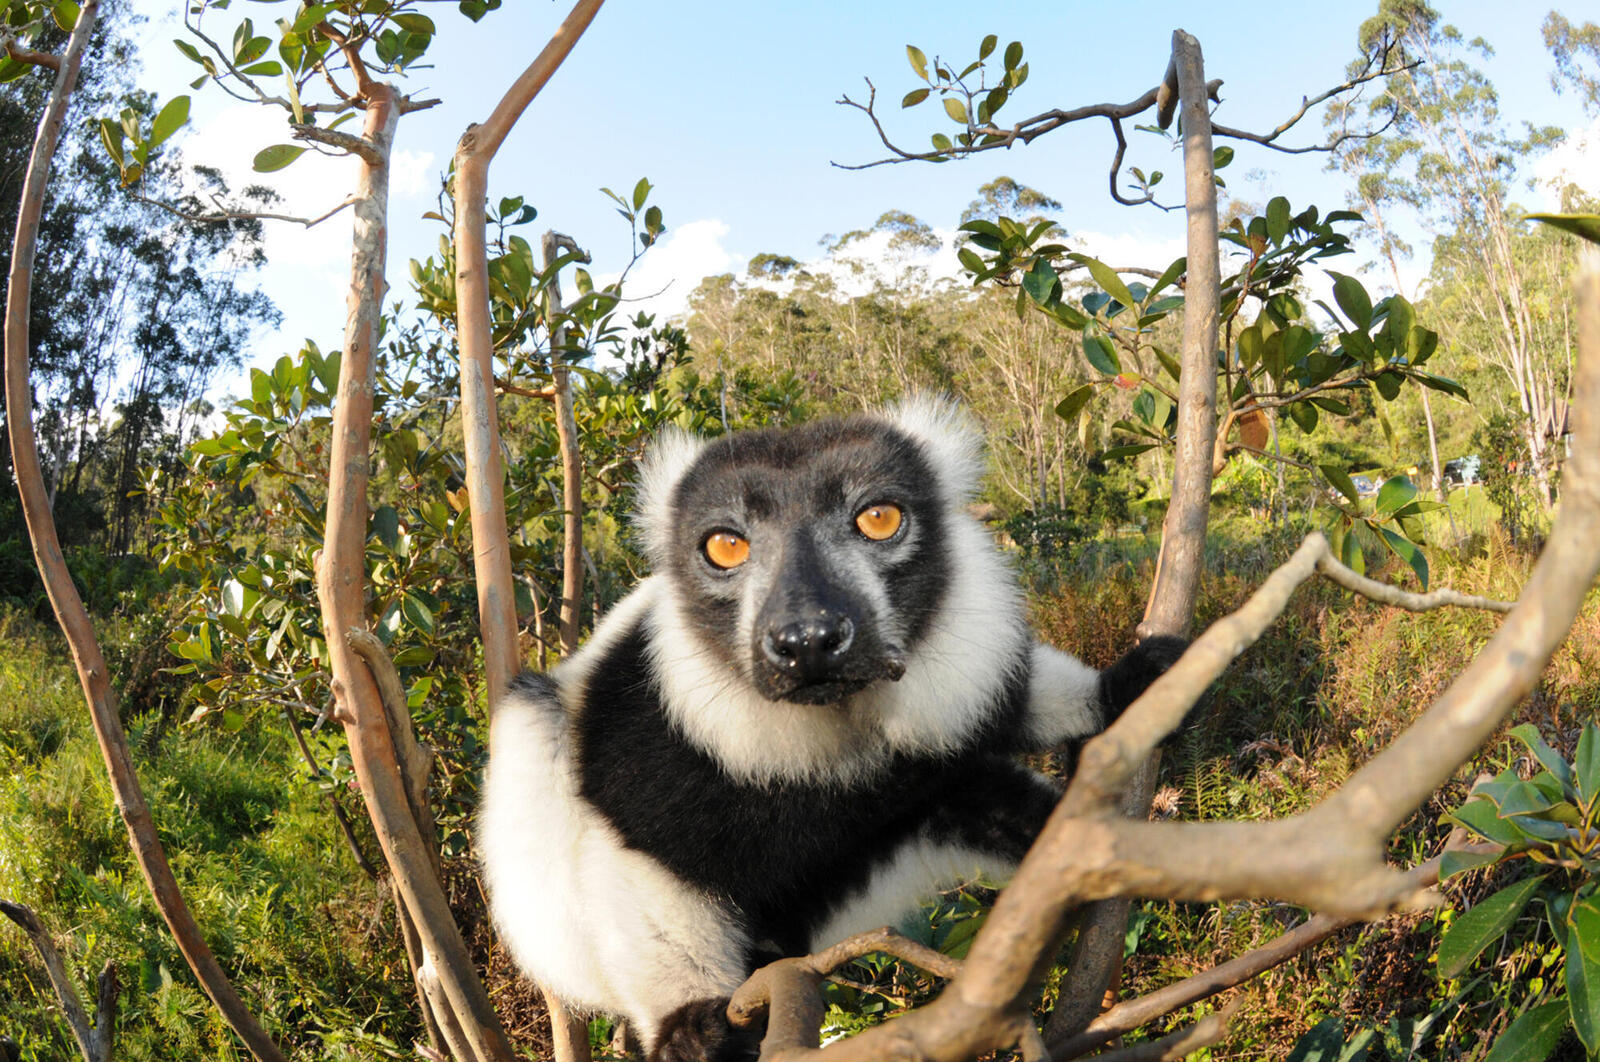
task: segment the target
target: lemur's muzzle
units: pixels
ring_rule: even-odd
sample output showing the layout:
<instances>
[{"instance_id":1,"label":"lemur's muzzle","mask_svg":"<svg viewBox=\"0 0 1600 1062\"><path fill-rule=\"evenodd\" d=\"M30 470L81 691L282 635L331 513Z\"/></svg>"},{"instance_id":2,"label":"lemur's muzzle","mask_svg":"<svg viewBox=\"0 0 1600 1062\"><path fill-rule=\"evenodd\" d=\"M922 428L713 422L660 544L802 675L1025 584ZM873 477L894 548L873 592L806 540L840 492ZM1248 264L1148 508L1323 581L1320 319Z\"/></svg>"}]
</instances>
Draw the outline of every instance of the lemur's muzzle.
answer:
<instances>
[{"instance_id":1,"label":"lemur's muzzle","mask_svg":"<svg viewBox=\"0 0 1600 1062\"><path fill-rule=\"evenodd\" d=\"M813 546L800 535L786 552L786 561L756 622L753 650L754 678L757 688L769 699L814 704L836 703L879 679L898 680L906 671L903 651L882 641L857 596L827 575Z\"/></svg>"}]
</instances>

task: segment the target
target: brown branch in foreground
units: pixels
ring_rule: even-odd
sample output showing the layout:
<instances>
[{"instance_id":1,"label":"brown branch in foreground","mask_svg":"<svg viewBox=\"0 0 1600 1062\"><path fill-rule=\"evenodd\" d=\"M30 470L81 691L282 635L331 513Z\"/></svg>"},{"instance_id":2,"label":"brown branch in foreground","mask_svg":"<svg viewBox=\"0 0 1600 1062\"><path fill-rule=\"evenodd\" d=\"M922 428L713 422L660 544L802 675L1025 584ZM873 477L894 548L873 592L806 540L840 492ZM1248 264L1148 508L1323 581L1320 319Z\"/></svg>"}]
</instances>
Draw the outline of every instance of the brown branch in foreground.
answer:
<instances>
[{"instance_id":1,"label":"brown branch in foreground","mask_svg":"<svg viewBox=\"0 0 1600 1062\"><path fill-rule=\"evenodd\" d=\"M31 288L38 230L52 162L84 52L98 14L98 0L84 0L37 131L20 198L8 278L4 331L6 415L15 478L37 566L58 623L69 645L116 802L128 834L131 849L155 903L197 981L238 1036L261 1062L282 1062L283 1055L244 1004L207 945L173 875L141 787L108 679L109 671L90 620L65 565L34 438L29 365Z\"/></svg>"},{"instance_id":2,"label":"brown branch in foreground","mask_svg":"<svg viewBox=\"0 0 1600 1062\"><path fill-rule=\"evenodd\" d=\"M1179 1062L1200 1049L1220 1042L1227 1032L1229 1025L1240 1005L1235 1001L1216 1014L1209 1015L1192 1025L1157 1040L1120 1050L1103 1053L1095 1057L1105 1062Z\"/></svg>"},{"instance_id":3,"label":"brown branch in foreground","mask_svg":"<svg viewBox=\"0 0 1600 1062\"><path fill-rule=\"evenodd\" d=\"M1047 1042L1053 1059L1062 1060L1076 1058L1163 1015L1168 1014L1250 980L1296 956L1344 928L1361 922L1360 918L1317 914L1266 944L1208 970L1105 1010L1079 1034ZM1408 871L1418 889L1437 884L1442 858L1436 857ZM1500 845L1456 845L1454 837L1447 850L1490 853L1503 850Z\"/></svg>"},{"instance_id":4,"label":"brown branch in foreground","mask_svg":"<svg viewBox=\"0 0 1600 1062\"><path fill-rule=\"evenodd\" d=\"M306 124L291 123L290 127L292 139L309 141L338 149L359 157L369 164L376 165L386 164L383 149L366 138L337 130Z\"/></svg>"},{"instance_id":5,"label":"brown branch in foreground","mask_svg":"<svg viewBox=\"0 0 1600 1062\"><path fill-rule=\"evenodd\" d=\"M43 923L28 906L18 903L0 900L0 911L26 933L39 953L63 1012L86 1062L111 1062L118 989L115 963L108 961L98 978L97 1011L93 1022L87 1013L60 954Z\"/></svg>"},{"instance_id":6,"label":"brown branch in foreground","mask_svg":"<svg viewBox=\"0 0 1600 1062\"><path fill-rule=\"evenodd\" d=\"M366 623L365 543L368 523L369 454L374 395L375 354L378 347L387 250L389 158L399 117L398 94L391 85L373 82L367 86L367 110L361 138L379 149L379 164L363 157L358 171L345 342L332 428L327 515L323 553L317 568L317 589L332 674L331 685L367 810L404 904L415 926L425 968L437 971L441 990L438 996L461 1028L470 1054L458 1062L511 1062L514 1055L474 968L435 869L436 851L420 829L405 771L408 758L397 722L385 708L379 686L387 677L368 668L346 633ZM446 1014L436 1014L442 1027L448 1022Z\"/></svg>"}]
</instances>

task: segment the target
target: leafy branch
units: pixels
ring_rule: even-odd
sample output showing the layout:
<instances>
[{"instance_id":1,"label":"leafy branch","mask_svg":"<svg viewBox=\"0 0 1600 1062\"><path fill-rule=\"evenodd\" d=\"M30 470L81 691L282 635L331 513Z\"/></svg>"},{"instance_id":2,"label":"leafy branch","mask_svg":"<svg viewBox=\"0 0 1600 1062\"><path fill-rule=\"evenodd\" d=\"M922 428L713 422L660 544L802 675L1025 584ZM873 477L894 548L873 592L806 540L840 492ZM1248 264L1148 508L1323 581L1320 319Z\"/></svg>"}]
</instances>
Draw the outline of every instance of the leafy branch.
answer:
<instances>
[{"instance_id":1,"label":"leafy branch","mask_svg":"<svg viewBox=\"0 0 1600 1062\"><path fill-rule=\"evenodd\" d=\"M1127 195L1118 184L1128 146L1124 123L1154 110L1155 124L1135 126L1142 131L1164 134L1172 127L1177 97L1177 68L1170 65L1161 83L1127 103L1094 103L1073 108L1046 110L1003 128L993 119L1029 77L1021 42L1011 42L1001 54L1002 66L995 84L989 82L991 56L997 51L998 38L991 33L980 42L977 58L958 72L937 56L930 62L920 47L906 46L911 69L925 83L902 97L901 109L913 108L937 94L947 115L961 129L953 137L940 131L932 134L930 150L917 151L901 145L888 133L877 110L877 89L869 78L866 102L843 95L836 103L865 113L889 156L860 164L832 163L840 169L855 170L913 161L942 163L986 151L1027 143L1064 126L1101 117L1109 122L1115 142L1108 180L1110 196L1118 203L1131 206L1150 204L1167 211L1178 207L1158 202L1153 189L1164 176L1159 170L1148 175L1135 166L1127 170L1139 192ZM1393 39L1384 37L1345 80L1313 96L1303 97L1300 107L1274 129L1261 133L1212 124L1213 135L1255 143L1289 154L1335 150L1349 140L1374 138L1393 124L1398 112L1393 105L1380 124L1356 130L1345 125L1327 142L1288 147L1277 142L1318 105L1353 92L1368 83L1409 70L1421 62L1408 59ZM1206 82L1207 99L1220 103L1221 79Z\"/></svg>"}]
</instances>

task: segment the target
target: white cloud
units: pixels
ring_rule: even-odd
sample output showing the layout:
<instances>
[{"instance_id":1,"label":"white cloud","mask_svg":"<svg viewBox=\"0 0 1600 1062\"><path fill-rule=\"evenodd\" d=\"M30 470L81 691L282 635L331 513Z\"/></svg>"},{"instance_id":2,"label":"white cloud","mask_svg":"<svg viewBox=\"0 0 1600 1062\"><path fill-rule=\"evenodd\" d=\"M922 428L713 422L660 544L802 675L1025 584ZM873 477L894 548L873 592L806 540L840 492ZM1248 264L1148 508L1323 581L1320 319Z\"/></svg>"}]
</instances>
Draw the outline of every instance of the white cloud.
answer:
<instances>
[{"instance_id":1,"label":"white cloud","mask_svg":"<svg viewBox=\"0 0 1600 1062\"><path fill-rule=\"evenodd\" d=\"M728 249L723 243L730 230L726 223L718 219L701 219L673 227L647 252L627 278L625 313L630 318L638 312L654 314L659 322L686 315L689 296L706 276L743 271L745 258ZM616 272L606 276L596 275L597 286L616 280Z\"/></svg>"},{"instance_id":2,"label":"white cloud","mask_svg":"<svg viewBox=\"0 0 1600 1062\"><path fill-rule=\"evenodd\" d=\"M1128 233L1111 234L1088 231L1073 233L1067 242L1074 249L1115 267L1138 267L1162 270L1171 262L1187 253L1186 237L1182 235L1163 238L1156 238Z\"/></svg>"}]
</instances>

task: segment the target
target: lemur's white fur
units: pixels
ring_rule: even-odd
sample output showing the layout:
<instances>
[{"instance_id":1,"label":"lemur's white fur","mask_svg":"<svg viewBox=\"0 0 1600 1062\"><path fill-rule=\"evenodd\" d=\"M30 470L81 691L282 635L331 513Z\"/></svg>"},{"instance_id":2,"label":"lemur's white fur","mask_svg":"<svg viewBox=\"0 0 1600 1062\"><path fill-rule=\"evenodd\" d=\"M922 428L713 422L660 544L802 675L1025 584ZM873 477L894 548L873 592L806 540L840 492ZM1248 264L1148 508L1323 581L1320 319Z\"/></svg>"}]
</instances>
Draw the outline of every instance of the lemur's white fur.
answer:
<instances>
[{"instance_id":1,"label":"lemur's white fur","mask_svg":"<svg viewBox=\"0 0 1600 1062\"><path fill-rule=\"evenodd\" d=\"M526 898L495 905L495 919L520 968L577 1009L627 1014L644 1042L651 1045L661 1020L686 1002L728 995L745 977L738 960L746 945L724 910L646 855L627 849L609 823L581 799L567 718L584 703L594 666L639 622L647 628L650 660L671 723L737 779L760 783L787 779L844 783L880 770L894 751L945 751L969 734L1012 676L1006 668L1032 666L1027 725L1032 735L1051 742L1088 735L1101 728L1096 672L1061 652L1031 642L1014 576L982 527L963 510L982 471L981 436L957 406L931 398L912 399L884 417L920 444L939 478L950 552L957 558L940 615L908 654L902 679L877 682L829 711L761 698L742 669L711 650L681 613L664 575L648 577L607 614L586 646L555 669L562 705L522 695L510 698L493 720L478 839L490 895ZM874 873L866 889L834 911L812 940L818 947L855 931L893 922L920 899L981 872L1008 876L1010 865L926 835L902 847ZM641 471L640 530L657 569L671 545L672 493L704 444L675 431L659 438ZM858 573L868 601L887 602L878 571ZM877 616L875 621L894 631L895 617Z\"/></svg>"}]
</instances>

